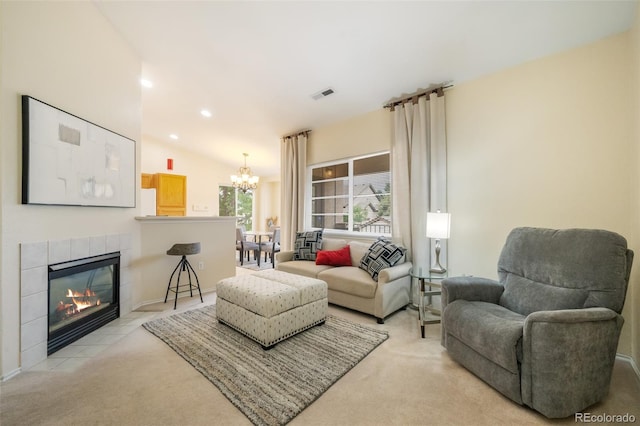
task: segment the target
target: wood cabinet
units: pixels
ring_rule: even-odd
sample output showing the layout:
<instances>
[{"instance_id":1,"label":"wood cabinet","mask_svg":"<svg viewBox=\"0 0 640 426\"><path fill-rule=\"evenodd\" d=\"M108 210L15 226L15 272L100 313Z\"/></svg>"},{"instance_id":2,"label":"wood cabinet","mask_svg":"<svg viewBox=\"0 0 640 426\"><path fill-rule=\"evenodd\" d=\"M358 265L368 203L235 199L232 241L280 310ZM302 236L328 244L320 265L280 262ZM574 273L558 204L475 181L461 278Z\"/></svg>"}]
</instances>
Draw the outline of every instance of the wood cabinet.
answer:
<instances>
[{"instance_id":1,"label":"wood cabinet","mask_svg":"<svg viewBox=\"0 0 640 426\"><path fill-rule=\"evenodd\" d=\"M186 216L186 176L171 174L158 173L151 175L147 174L142 176L142 188L156 188L156 215L161 216Z\"/></svg>"},{"instance_id":2,"label":"wood cabinet","mask_svg":"<svg viewBox=\"0 0 640 426\"><path fill-rule=\"evenodd\" d=\"M141 188L144 189L155 188L153 181L153 174L143 173L141 175Z\"/></svg>"}]
</instances>

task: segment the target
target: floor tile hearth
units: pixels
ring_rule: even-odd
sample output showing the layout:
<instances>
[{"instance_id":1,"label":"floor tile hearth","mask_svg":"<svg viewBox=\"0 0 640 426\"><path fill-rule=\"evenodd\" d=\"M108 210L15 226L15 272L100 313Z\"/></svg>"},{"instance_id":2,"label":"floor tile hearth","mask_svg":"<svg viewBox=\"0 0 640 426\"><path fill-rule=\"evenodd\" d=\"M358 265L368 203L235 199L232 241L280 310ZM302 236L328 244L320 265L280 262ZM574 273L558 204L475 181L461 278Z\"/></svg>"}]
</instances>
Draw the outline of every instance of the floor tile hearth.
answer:
<instances>
[{"instance_id":1,"label":"floor tile hearth","mask_svg":"<svg viewBox=\"0 0 640 426\"><path fill-rule=\"evenodd\" d=\"M138 309L111 322L52 354L43 361L24 371L39 371L72 372L135 330L142 326L142 324L155 318L171 314L203 305L198 298L185 297L179 297L177 312L172 309L172 304L160 302L139 307ZM204 305L215 303L216 293L203 294ZM237 267L235 275L253 273L253 270Z\"/></svg>"},{"instance_id":2,"label":"floor tile hearth","mask_svg":"<svg viewBox=\"0 0 640 426\"><path fill-rule=\"evenodd\" d=\"M160 312L144 311L134 311L109 323L65 347L47 357L47 359L33 366L27 371L74 371L89 360L139 327L145 322L155 318Z\"/></svg>"}]
</instances>

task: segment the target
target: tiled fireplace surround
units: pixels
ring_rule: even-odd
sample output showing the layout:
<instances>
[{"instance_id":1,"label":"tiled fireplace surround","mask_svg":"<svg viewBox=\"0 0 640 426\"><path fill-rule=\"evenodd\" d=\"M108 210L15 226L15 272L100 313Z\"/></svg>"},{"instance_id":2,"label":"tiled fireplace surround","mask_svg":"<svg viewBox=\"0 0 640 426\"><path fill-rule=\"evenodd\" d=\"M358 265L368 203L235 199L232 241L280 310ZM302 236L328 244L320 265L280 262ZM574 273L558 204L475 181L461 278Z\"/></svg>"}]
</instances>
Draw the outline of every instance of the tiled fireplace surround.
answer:
<instances>
[{"instance_id":1,"label":"tiled fireplace surround","mask_svg":"<svg viewBox=\"0 0 640 426\"><path fill-rule=\"evenodd\" d=\"M26 370L47 359L48 313L48 265L93 256L119 251L121 255L120 272L120 316L130 313L132 308L131 303L130 267L131 255L131 234L115 234L80 238L74 238L31 243L21 243L21 251L20 273L21 279L21 370Z\"/></svg>"}]
</instances>

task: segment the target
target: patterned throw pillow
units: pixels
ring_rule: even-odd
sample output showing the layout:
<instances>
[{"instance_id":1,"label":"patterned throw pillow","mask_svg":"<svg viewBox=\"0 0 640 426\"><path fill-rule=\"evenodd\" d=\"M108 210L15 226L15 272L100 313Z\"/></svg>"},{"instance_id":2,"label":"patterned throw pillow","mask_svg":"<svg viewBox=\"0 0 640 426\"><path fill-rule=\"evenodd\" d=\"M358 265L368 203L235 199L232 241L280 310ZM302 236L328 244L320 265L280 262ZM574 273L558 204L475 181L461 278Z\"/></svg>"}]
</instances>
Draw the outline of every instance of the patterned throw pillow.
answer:
<instances>
[{"instance_id":1,"label":"patterned throw pillow","mask_svg":"<svg viewBox=\"0 0 640 426\"><path fill-rule=\"evenodd\" d=\"M378 280L378 274L383 269L391 267L399 263L402 259L406 251L406 249L380 237L378 240L371 245L368 251L363 257L360 264L360 268L368 272L377 283Z\"/></svg>"},{"instance_id":2,"label":"patterned throw pillow","mask_svg":"<svg viewBox=\"0 0 640 426\"><path fill-rule=\"evenodd\" d=\"M293 260L309 260L316 261L316 252L322 248L322 234L323 230L314 230L316 231L298 232L295 239Z\"/></svg>"}]
</instances>

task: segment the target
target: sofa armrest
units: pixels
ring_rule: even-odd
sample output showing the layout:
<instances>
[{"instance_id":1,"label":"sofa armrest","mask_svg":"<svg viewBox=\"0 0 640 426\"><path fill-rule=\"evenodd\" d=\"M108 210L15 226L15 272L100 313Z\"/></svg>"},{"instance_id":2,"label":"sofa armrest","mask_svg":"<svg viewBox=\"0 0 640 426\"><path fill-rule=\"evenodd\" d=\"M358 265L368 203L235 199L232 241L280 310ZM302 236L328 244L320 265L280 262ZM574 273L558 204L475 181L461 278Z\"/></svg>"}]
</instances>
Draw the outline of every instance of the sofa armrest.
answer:
<instances>
[{"instance_id":1,"label":"sofa armrest","mask_svg":"<svg viewBox=\"0 0 640 426\"><path fill-rule=\"evenodd\" d=\"M291 261L293 260L294 252L295 251L281 251L277 253L276 254L276 261L279 263Z\"/></svg>"},{"instance_id":2,"label":"sofa armrest","mask_svg":"<svg viewBox=\"0 0 640 426\"><path fill-rule=\"evenodd\" d=\"M447 278L442 281L442 286L441 303L443 312L447 304L459 299L471 301L482 301L490 303L498 304L501 296L504 290L504 286L495 280L470 276L460 277Z\"/></svg>"},{"instance_id":3,"label":"sofa armrest","mask_svg":"<svg viewBox=\"0 0 640 426\"><path fill-rule=\"evenodd\" d=\"M521 386L523 402L550 418L566 417L604 398L608 392L620 333L624 319L614 311L607 308L578 309L534 312L525 319L523 332Z\"/></svg>"},{"instance_id":4,"label":"sofa armrest","mask_svg":"<svg viewBox=\"0 0 640 426\"><path fill-rule=\"evenodd\" d=\"M408 276L412 266L412 262L406 262L387 268L381 270L378 275L378 284L382 284L396 280L403 277Z\"/></svg>"}]
</instances>

